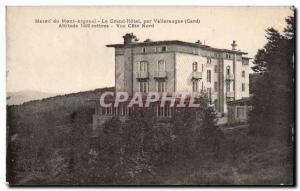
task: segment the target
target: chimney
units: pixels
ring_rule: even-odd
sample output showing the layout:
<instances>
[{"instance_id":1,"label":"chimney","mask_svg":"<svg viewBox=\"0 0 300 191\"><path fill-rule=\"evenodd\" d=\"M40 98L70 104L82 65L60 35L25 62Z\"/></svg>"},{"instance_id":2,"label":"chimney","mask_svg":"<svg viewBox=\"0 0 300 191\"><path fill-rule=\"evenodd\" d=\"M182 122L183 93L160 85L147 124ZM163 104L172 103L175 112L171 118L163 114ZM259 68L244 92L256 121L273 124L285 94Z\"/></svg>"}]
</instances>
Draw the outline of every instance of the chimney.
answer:
<instances>
[{"instance_id":1,"label":"chimney","mask_svg":"<svg viewBox=\"0 0 300 191\"><path fill-rule=\"evenodd\" d=\"M234 39L232 45L231 43L232 49L232 50L236 50L237 45L235 40Z\"/></svg>"},{"instance_id":2,"label":"chimney","mask_svg":"<svg viewBox=\"0 0 300 191\"><path fill-rule=\"evenodd\" d=\"M123 37L124 40L124 44L128 44L133 43L139 40L138 39L133 33L126 33Z\"/></svg>"}]
</instances>

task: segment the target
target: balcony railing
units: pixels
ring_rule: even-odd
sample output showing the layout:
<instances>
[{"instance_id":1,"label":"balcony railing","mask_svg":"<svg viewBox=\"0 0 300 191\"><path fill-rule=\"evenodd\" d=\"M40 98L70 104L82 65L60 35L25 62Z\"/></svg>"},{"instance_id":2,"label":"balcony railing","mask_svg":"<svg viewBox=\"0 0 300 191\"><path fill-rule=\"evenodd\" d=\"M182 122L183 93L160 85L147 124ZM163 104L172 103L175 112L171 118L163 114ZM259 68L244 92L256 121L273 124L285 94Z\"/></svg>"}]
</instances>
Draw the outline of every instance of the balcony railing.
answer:
<instances>
[{"instance_id":1,"label":"balcony railing","mask_svg":"<svg viewBox=\"0 0 300 191\"><path fill-rule=\"evenodd\" d=\"M154 74L154 78L158 78L157 79L161 78L162 79L167 78L167 72L165 71L156 71Z\"/></svg>"},{"instance_id":2,"label":"balcony railing","mask_svg":"<svg viewBox=\"0 0 300 191\"><path fill-rule=\"evenodd\" d=\"M139 79L148 79L149 77L149 73L147 72L137 72L136 74L136 78Z\"/></svg>"},{"instance_id":3,"label":"balcony railing","mask_svg":"<svg viewBox=\"0 0 300 191\"><path fill-rule=\"evenodd\" d=\"M234 98L234 92L226 92L226 97L229 98Z\"/></svg>"},{"instance_id":4,"label":"balcony railing","mask_svg":"<svg viewBox=\"0 0 300 191\"><path fill-rule=\"evenodd\" d=\"M233 81L234 79L234 75L232 74L227 74L226 76L226 80Z\"/></svg>"},{"instance_id":5,"label":"balcony railing","mask_svg":"<svg viewBox=\"0 0 300 191\"><path fill-rule=\"evenodd\" d=\"M192 74L192 78L195 79L202 79L202 72L195 72L195 70Z\"/></svg>"}]
</instances>

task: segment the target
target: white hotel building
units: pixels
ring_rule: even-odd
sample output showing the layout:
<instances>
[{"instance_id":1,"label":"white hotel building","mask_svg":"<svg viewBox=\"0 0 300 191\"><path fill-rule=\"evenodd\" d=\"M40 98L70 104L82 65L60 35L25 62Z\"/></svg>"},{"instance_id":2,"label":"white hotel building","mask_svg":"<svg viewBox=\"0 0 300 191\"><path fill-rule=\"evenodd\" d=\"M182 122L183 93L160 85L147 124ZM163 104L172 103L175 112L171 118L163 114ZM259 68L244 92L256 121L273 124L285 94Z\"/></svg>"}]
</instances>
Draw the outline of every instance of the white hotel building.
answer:
<instances>
[{"instance_id":1,"label":"white hotel building","mask_svg":"<svg viewBox=\"0 0 300 191\"><path fill-rule=\"evenodd\" d=\"M249 58L245 57L246 53L236 49L237 45L235 41L232 42L231 49L224 49L214 48L203 44L199 41L193 43L175 40L161 41L152 41L148 39L143 42L138 42L136 37L131 33L126 33L123 44L111 44L106 46L115 48L115 91L126 91L132 95L136 92L151 92L149 91L167 92L173 95L177 92L207 92L210 101L214 106L217 112L227 114L227 102L249 97ZM103 111L98 108L94 117L96 121L102 115L106 115L113 114L113 111Z\"/></svg>"}]
</instances>

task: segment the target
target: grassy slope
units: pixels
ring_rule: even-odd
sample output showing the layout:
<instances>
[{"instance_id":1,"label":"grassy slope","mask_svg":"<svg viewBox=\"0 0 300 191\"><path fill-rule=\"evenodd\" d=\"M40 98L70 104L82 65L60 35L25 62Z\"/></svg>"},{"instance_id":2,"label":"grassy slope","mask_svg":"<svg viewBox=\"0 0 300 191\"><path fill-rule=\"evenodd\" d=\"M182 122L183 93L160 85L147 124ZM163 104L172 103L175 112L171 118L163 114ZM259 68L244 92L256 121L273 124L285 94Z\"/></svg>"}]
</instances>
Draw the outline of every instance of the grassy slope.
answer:
<instances>
[{"instance_id":1,"label":"grassy slope","mask_svg":"<svg viewBox=\"0 0 300 191\"><path fill-rule=\"evenodd\" d=\"M52 97L34 101L27 102L21 105L7 106L7 177L11 183L19 181L28 175L32 165L33 152L36 150L37 143L42 142L45 137L51 142L55 142L53 138L60 139L65 139L62 137L69 134L70 129L69 125L72 119L72 115L75 114L80 123L82 131L88 130L89 125L92 123L92 115L94 112L94 103L87 100L92 99L97 99L102 91L114 91L114 88L103 88L90 91L76 93ZM24 162L28 161L27 169L24 171ZM21 161L23 165L19 165Z\"/></svg>"},{"instance_id":2,"label":"grassy slope","mask_svg":"<svg viewBox=\"0 0 300 191\"><path fill-rule=\"evenodd\" d=\"M221 152L217 158L209 153L204 154L200 151L196 152L193 156L178 160L173 164L160 168L156 169L156 176L145 175L144 180L137 180L136 183L159 184L241 184L292 184L292 148L260 138L249 137L244 132L238 131L231 135L227 135L225 140L222 143ZM11 141L14 135L18 135L16 139L19 141L20 145L24 145L28 144L28 137L35 139L34 135L47 132L41 131L45 128L52 129L58 134L65 129L61 129L61 125L69 123L71 114L76 112L83 126L91 123L91 118L94 104L86 101L89 99L97 98L102 91L107 90L113 91L112 87L105 89L98 89L93 91L83 92L62 96L58 96L40 101L34 101L26 103L20 106L9 106L8 109L9 140ZM28 178L25 172L18 171L17 175L26 182L24 179ZM8 159L12 159L11 155L8 151ZM67 129L67 126L62 127Z\"/></svg>"},{"instance_id":3,"label":"grassy slope","mask_svg":"<svg viewBox=\"0 0 300 191\"><path fill-rule=\"evenodd\" d=\"M219 184L228 185L280 185L278 184L291 185L293 182L292 148L285 146L283 146L279 143L270 142L261 138L257 138L249 137L245 134L241 134L237 132L232 136L228 137L223 141L221 151L218 157L213 156L208 153L204 155L203 153L199 152L192 158L179 161L171 167L161 170L159 179L165 180L161 184L194 185L200 184L209 185Z\"/></svg>"}]
</instances>

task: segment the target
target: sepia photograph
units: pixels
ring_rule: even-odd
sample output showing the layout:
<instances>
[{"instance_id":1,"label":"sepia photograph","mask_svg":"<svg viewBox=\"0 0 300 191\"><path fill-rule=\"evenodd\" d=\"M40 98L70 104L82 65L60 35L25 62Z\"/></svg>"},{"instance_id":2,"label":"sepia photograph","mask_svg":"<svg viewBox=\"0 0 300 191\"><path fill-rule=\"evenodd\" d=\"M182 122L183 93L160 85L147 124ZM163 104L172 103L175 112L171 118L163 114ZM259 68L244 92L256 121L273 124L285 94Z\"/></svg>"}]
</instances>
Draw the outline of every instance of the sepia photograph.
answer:
<instances>
[{"instance_id":1,"label":"sepia photograph","mask_svg":"<svg viewBox=\"0 0 300 191\"><path fill-rule=\"evenodd\" d=\"M6 6L6 181L9 186L284 186L295 186L296 173L295 164L295 113L296 21L296 8L292 6L12 6Z\"/></svg>"}]
</instances>

